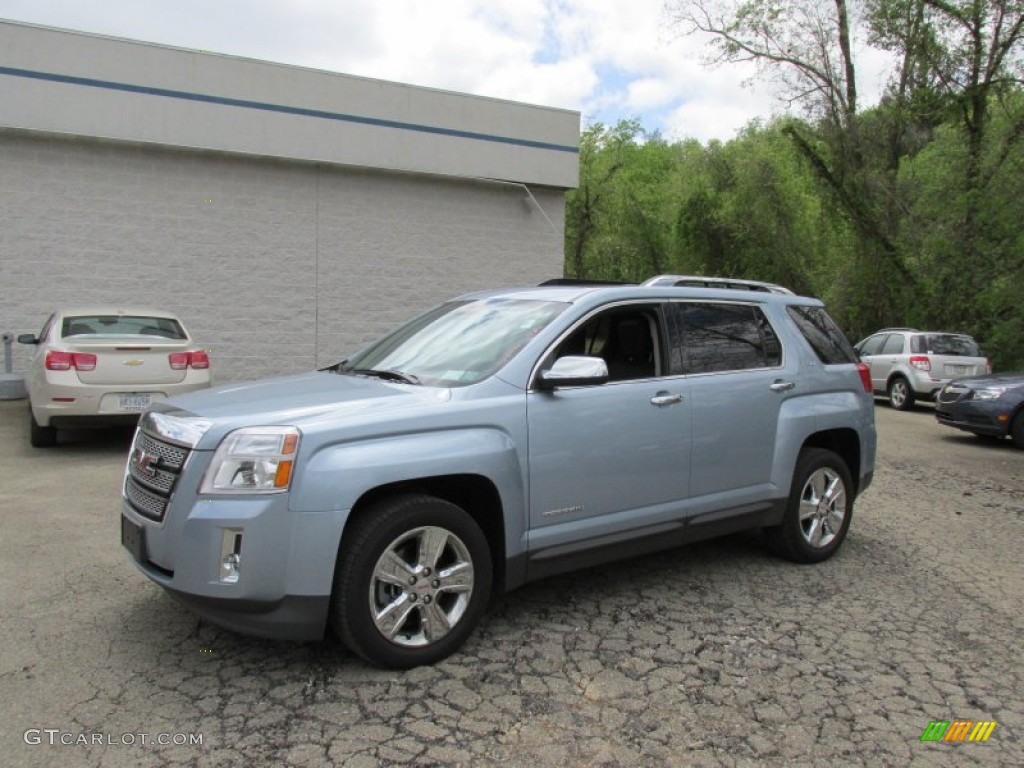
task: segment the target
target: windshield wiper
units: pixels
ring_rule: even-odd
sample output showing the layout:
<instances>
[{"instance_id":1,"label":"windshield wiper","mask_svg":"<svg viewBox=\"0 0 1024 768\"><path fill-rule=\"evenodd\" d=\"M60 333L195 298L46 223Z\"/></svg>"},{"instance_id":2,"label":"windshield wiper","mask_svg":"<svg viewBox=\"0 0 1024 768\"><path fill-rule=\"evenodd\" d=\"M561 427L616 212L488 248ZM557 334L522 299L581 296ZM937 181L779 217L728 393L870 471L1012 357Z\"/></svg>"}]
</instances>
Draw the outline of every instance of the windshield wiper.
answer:
<instances>
[{"instance_id":1,"label":"windshield wiper","mask_svg":"<svg viewBox=\"0 0 1024 768\"><path fill-rule=\"evenodd\" d=\"M376 377L384 380L395 381L416 385L421 385L420 378L412 374L392 369L385 370L377 369L355 368L357 369L339 370L339 372Z\"/></svg>"}]
</instances>

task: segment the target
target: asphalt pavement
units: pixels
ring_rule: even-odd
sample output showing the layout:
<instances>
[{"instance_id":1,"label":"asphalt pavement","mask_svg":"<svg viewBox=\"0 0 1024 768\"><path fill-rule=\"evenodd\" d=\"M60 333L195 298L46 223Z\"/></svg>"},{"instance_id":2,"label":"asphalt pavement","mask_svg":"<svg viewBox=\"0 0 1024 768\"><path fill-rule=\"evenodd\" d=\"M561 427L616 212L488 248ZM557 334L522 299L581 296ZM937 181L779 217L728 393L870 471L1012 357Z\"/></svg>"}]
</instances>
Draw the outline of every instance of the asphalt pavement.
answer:
<instances>
[{"instance_id":1,"label":"asphalt pavement","mask_svg":"<svg viewBox=\"0 0 1024 768\"><path fill-rule=\"evenodd\" d=\"M201 623L136 571L119 545L119 489L131 431L78 432L51 450L31 449L24 402L0 402L0 764L7 766L559 766L1024 766L1024 664L1021 660L1024 583L1024 452L940 427L927 406L905 414L877 407L880 446L876 482L857 503L849 538L837 558L816 566L796 566L767 554L758 535L747 534L535 583L494 601L481 628L458 654L433 667L395 673L369 668L334 642L295 644L248 639ZM986 741L921 741L933 722L995 723Z\"/></svg>"}]
</instances>

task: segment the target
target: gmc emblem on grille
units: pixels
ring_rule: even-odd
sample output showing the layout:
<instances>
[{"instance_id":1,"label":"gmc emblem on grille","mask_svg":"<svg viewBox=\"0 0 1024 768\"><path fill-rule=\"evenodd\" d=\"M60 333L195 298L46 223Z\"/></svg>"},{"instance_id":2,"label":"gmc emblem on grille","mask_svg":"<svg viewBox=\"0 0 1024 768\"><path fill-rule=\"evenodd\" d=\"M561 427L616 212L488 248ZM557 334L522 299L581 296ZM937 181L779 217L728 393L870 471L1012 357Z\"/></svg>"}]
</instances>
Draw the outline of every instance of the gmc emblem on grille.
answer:
<instances>
[{"instance_id":1,"label":"gmc emblem on grille","mask_svg":"<svg viewBox=\"0 0 1024 768\"><path fill-rule=\"evenodd\" d=\"M158 455L149 454L143 448L136 448L133 458L135 466L140 473L148 477L155 477L156 471L160 458Z\"/></svg>"}]
</instances>

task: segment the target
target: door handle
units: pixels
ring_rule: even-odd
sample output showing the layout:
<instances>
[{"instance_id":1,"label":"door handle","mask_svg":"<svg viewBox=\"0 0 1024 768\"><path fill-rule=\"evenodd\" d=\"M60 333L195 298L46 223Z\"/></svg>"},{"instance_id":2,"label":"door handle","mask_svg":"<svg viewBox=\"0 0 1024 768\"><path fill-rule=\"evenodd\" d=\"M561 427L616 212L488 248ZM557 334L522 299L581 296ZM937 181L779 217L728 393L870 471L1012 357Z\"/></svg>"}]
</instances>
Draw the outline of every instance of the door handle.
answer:
<instances>
[{"instance_id":1,"label":"door handle","mask_svg":"<svg viewBox=\"0 0 1024 768\"><path fill-rule=\"evenodd\" d=\"M795 387L795 383L791 381L780 381L775 382L770 385L770 389L775 392L782 392L790 390Z\"/></svg>"},{"instance_id":2,"label":"door handle","mask_svg":"<svg viewBox=\"0 0 1024 768\"><path fill-rule=\"evenodd\" d=\"M673 394L666 392L660 392L650 399L651 404L659 407L677 404L683 401L683 395L679 393Z\"/></svg>"}]
</instances>

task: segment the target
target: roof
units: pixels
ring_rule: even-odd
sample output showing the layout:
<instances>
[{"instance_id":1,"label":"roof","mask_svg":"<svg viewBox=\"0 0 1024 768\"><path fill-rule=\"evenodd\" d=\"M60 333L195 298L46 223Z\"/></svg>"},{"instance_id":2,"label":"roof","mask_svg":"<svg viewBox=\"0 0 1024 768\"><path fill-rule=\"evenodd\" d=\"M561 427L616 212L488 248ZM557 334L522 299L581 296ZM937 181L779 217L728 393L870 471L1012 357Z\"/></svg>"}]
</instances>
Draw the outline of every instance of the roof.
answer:
<instances>
[{"instance_id":1,"label":"roof","mask_svg":"<svg viewBox=\"0 0 1024 768\"><path fill-rule=\"evenodd\" d=\"M164 310L152 308L144 308L130 307L126 308L114 306L91 305L82 307L58 308L55 313L63 317L79 315L85 316L110 315L155 317L179 319L177 314Z\"/></svg>"},{"instance_id":2,"label":"roof","mask_svg":"<svg viewBox=\"0 0 1024 768\"><path fill-rule=\"evenodd\" d=\"M592 284L570 285L548 285L498 289L476 292L457 297L461 300L480 300L491 299L549 301L573 303L589 300L596 304L617 301L637 300L694 299L702 298L745 302L774 303L806 303L821 304L819 300L808 297L801 297L784 288L780 291L754 290L747 288L725 288L688 285L644 285L619 284L615 285Z\"/></svg>"}]
</instances>

